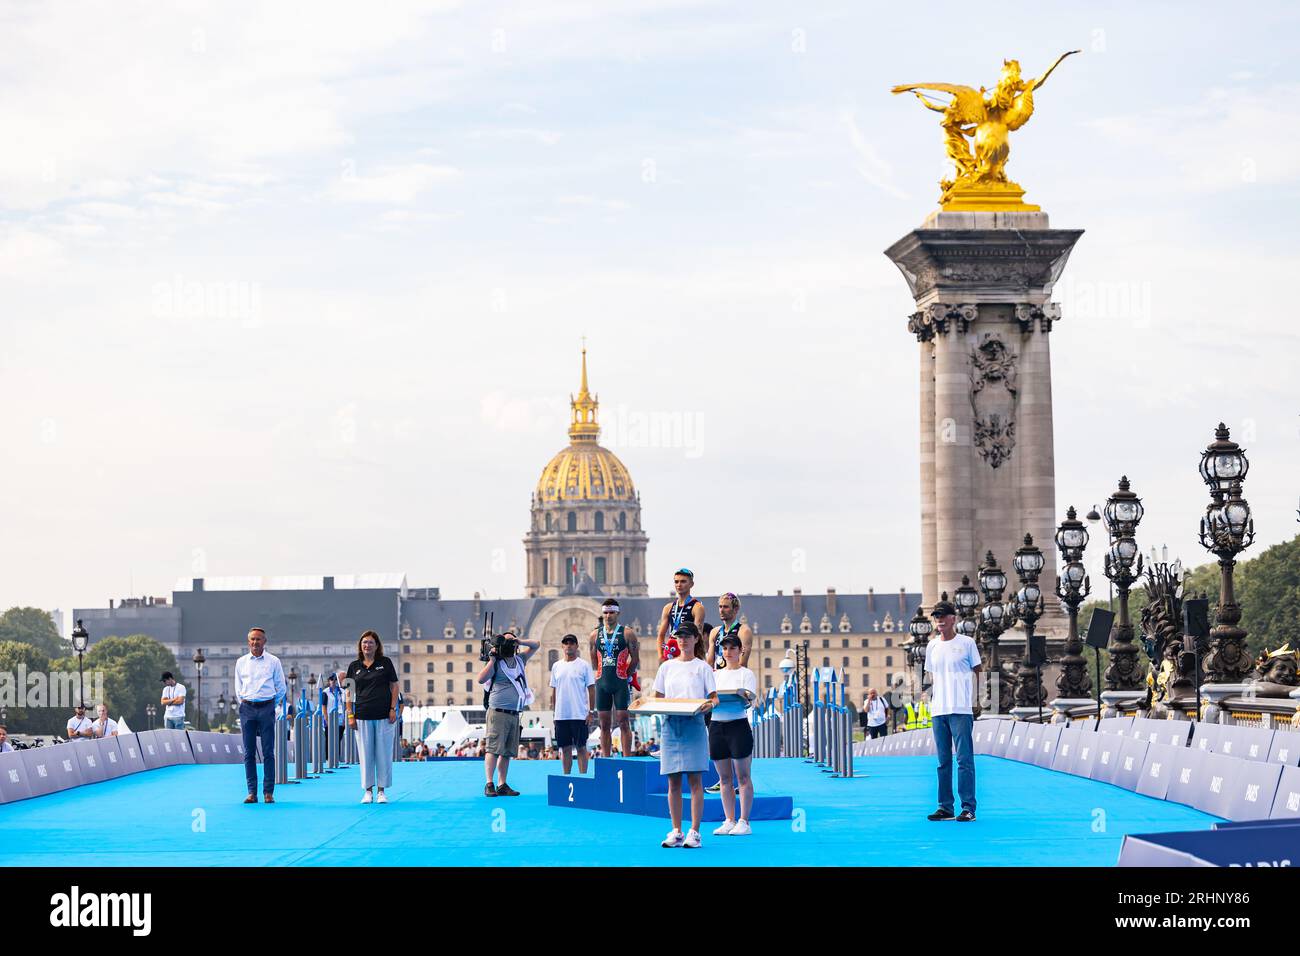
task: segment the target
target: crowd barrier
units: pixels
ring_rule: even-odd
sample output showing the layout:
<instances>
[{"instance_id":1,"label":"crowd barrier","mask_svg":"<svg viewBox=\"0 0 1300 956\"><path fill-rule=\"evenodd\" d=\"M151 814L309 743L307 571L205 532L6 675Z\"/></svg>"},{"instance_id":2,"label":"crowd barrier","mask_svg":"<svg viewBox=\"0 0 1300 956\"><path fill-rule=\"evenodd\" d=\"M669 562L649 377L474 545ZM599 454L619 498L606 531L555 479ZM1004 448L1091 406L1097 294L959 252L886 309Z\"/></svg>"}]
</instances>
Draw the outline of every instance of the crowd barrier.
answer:
<instances>
[{"instance_id":1,"label":"crowd barrier","mask_svg":"<svg viewBox=\"0 0 1300 956\"><path fill-rule=\"evenodd\" d=\"M240 735L209 732L158 729L93 740L80 739L61 744L0 753L0 805L164 767L185 764L243 764L245 751ZM292 720L280 715L275 722L276 754L274 772L277 785L295 783L355 762L356 746L355 731L345 727L341 736L342 714L324 712L318 704L314 705L303 695ZM309 773L308 760L315 760L316 774ZM289 779L289 763L295 763L294 779ZM256 748L258 763L262 762L260 741ZM307 746L296 746L306 738Z\"/></svg>"},{"instance_id":2,"label":"crowd barrier","mask_svg":"<svg viewBox=\"0 0 1300 956\"><path fill-rule=\"evenodd\" d=\"M94 740L75 740L67 743L0 754L0 805L173 765L203 763L238 763L243 761L243 743L232 735L176 730L154 730Z\"/></svg>"},{"instance_id":3,"label":"crowd barrier","mask_svg":"<svg viewBox=\"0 0 1300 956\"><path fill-rule=\"evenodd\" d=\"M1130 717L1120 717L1061 724L1042 724L1003 719L976 720L972 736L975 753L1018 761L1107 783L1155 798L1184 804L1233 822L1300 819L1300 733L1284 730ZM929 729L899 733L857 744L853 751L860 756L933 755L934 739Z\"/></svg>"}]
</instances>

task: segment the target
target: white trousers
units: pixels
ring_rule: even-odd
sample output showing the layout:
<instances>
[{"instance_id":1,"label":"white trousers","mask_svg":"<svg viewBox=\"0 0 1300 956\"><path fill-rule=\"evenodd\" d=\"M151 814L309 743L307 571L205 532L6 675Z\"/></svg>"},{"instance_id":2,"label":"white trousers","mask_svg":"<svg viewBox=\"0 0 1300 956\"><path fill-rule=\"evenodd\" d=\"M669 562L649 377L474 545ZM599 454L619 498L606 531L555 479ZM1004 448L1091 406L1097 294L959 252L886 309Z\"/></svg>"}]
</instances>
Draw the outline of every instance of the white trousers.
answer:
<instances>
[{"instance_id":1,"label":"white trousers","mask_svg":"<svg viewBox=\"0 0 1300 956\"><path fill-rule=\"evenodd\" d=\"M356 734L363 788L369 789L376 786L383 790L391 786L395 726L386 719L378 720L358 720Z\"/></svg>"}]
</instances>

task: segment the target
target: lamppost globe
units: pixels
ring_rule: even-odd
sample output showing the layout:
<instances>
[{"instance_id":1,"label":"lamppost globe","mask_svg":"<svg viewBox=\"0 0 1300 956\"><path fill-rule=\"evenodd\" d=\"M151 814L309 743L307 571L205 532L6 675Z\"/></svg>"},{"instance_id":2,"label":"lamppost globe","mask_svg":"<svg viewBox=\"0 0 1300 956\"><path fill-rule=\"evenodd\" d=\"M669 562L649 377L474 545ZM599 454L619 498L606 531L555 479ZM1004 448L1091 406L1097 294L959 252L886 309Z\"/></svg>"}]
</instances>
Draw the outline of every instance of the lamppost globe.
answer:
<instances>
[{"instance_id":1,"label":"lamppost globe","mask_svg":"<svg viewBox=\"0 0 1300 956\"><path fill-rule=\"evenodd\" d=\"M909 623L908 628L909 632L914 639L920 641L928 640L929 636L933 633L933 624L923 613L923 608L918 606L914 616Z\"/></svg>"},{"instance_id":2,"label":"lamppost globe","mask_svg":"<svg viewBox=\"0 0 1300 956\"><path fill-rule=\"evenodd\" d=\"M1215 431L1215 440L1203 451L1199 469L1203 479L1213 492L1225 492L1231 483L1244 481L1249 468L1249 462L1242 448L1235 442L1231 441L1229 430L1221 421Z\"/></svg>"},{"instance_id":3,"label":"lamppost globe","mask_svg":"<svg viewBox=\"0 0 1300 956\"><path fill-rule=\"evenodd\" d=\"M1035 579L1041 571L1044 565L1044 558L1041 550L1034 546L1032 536L1027 533L1024 538L1024 545L1017 550L1013 558L1013 566L1019 576L1023 579Z\"/></svg>"},{"instance_id":4,"label":"lamppost globe","mask_svg":"<svg viewBox=\"0 0 1300 956\"><path fill-rule=\"evenodd\" d=\"M1061 578L1067 587L1075 589L1080 589L1083 587L1087 574L1085 567L1080 561L1069 561L1062 569Z\"/></svg>"},{"instance_id":5,"label":"lamppost globe","mask_svg":"<svg viewBox=\"0 0 1300 956\"><path fill-rule=\"evenodd\" d=\"M1062 552L1071 555L1084 549L1089 541L1089 532L1082 522L1078 520L1076 510L1072 506L1067 509L1067 516L1058 529L1055 538L1058 549Z\"/></svg>"},{"instance_id":6,"label":"lamppost globe","mask_svg":"<svg viewBox=\"0 0 1300 956\"><path fill-rule=\"evenodd\" d=\"M1108 530L1112 537L1133 536L1144 514L1144 508L1139 497L1130 490L1130 484L1127 476L1122 476L1117 489L1108 500L1104 510L1104 514Z\"/></svg>"},{"instance_id":7,"label":"lamppost globe","mask_svg":"<svg viewBox=\"0 0 1300 956\"><path fill-rule=\"evenodd\" d=\"M88 646L89 637L88 633L84 627L82 619L78 619L74 628L71 633L71 640L74 652L78 654L84 654Z\"/></svg>"},{"instance_id":8,"label":"lamppost globe","mask_svg":"<svg viewBox=\"0 0 1300 956\"><path fill-rule=\"evenodd\" d=\"M972 586L968 575L963 575L961 586L957 588L954 594L954 602L960 612L970 612L978 605L980 600L978 591Z\"/></svg>"}]
</instances>

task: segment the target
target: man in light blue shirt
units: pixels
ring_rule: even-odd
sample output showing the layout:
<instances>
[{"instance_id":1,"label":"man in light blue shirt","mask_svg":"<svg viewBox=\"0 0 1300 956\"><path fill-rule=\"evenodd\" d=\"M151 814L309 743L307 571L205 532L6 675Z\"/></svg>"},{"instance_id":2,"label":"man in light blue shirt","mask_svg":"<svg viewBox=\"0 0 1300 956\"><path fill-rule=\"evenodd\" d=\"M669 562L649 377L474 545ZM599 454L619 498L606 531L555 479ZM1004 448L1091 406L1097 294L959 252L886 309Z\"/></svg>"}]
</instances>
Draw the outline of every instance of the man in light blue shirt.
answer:
<instances>
[{"instance_id":1,"label":"man in light blue shirt","mask_svg":"<svg viewBox=\"0 0 1300 956\"><path fill-rule=\"evenodd\" d=\"M287 697L287 687L281 663L277 657L265 651L266 637L263 627L254 627L247 633L249 652L237 660L235 667L235 695L238 700L244 750L244 761L248 794L244 803L257 803L257 740L261 741L264 764L262 790L265 803L274 803L275 763L275 724L277 708Z\"/></svg>"}]
</instances>

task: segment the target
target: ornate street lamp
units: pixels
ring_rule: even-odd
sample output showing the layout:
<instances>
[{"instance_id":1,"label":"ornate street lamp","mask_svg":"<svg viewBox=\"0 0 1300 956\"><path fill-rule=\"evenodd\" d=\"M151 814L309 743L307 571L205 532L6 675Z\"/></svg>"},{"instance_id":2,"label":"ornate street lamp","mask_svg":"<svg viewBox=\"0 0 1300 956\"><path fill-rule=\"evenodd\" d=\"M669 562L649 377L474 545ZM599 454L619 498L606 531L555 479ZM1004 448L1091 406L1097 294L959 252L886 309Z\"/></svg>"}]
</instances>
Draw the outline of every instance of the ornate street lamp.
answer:
<instances>
[{"instance_id":1,"label":"ornate street lamp","mask_svg":"<svg viewBox=\"0 0 1300 956\"><path fill-rule=\"evenodd\" d=\"M977 630L976 609L980 602L980 594L970 583L969 575L963 575L961 586L956 589L953 598L960 619L956 628L957 633L974 638Z\"/></svg>"},{"instance_id":2,"label":"ornate street lamp","mask_svg":"<svg viewBox=\"0 0 1300 956\"><path fill-rule=\"evenodd\" d=\"M1064 653L1061 662L1063 669L1056 682L1057 692L1065 699L1083 699L1091 696L1092 684L1086 670L1086 661L1082 655L1083 645L1078 632L1078 608L1090 592L1090 583L1083 561L1084 552L1090 536L1088 530L1078 518L1074 506L1069 506L1065 520L1058 528L1055 538L1062 563L1057 582L1056 594L1067 611L1069 623ZM1100 652L1096 654L1099 668Z\"/></svg>"},{"instance_id":3,"label":"ornate street lamp","mask_svg":"<svg viewBox=\"0 0 1300 956\"><path fill-rule=\"evenodd\" d=\"M1123 476L1107 503L1104 514L1110 538L1110 547L1105 556L1104 572L1114 585L1119 597L1119 618L1113 629L1107 650L1112 660L1105 673L1106 688L1110 691L1135 692L1143 689L1143 679L1138 667L1138 648L1134 642L1134 628L1129 613L1129 594L1132 584L1142 575L1143 563L1134 535L1144 512L1140 499L1131 490L1127 477Z\"/></svg>"},{"instance_id":4,"label":"ornate street lamp","mask_svg":"<svg viewBox=\"0 0 1300 956\"><path fill-rule=\"evenodd\" d=\"M150 730L154 729L154 718L157 712L156 706L151 703L146 706L145 711L148 721L148 729Z\"/></svg>"},{"instance_id":5,"label":"ornate street lamp","mask_svg":"<svg viewBox=\"0 0 1300 956\"><path fill-rule=\"evenodd\" d=\"M1202 454L1200 472L1210 490L1212 500L1201 523L1200 544L1218 557L1221 575L1220 596L1215 613L1215 625L1211 630L1210 653L1204 662L1209 683L1234 683L1242 681L1252 669L1253 661L1245 646L1247 632L1239 626L1241 610L1235 599L1233 571L1237 555L1252 544L1254 537L1253 520L1248 502L1242 496L1242 482L1250 466L1243 449L1230 439L1228 428L1221 422L1215 432L1215 439Z\"/></svg>"},{"instance_id":6,"label":"ornate street lamp","mask_svg":"<svg viewBox=\"0 0 1300 956\"><path fill-rule=\"evenodd\" d=\"M980 612L981 622L979 631L991 653L990 681L997 682L990 695L994 713L1004 713L1011 705L1014 680L1008 680L1002 670L999 654L999 637L1010 625L1009 615L1003 601L1003 593L1007 584L1007 576L998 566L991 550L986 552L985 562L978 572L979 585L983 593L984 605ZM992 699L995 691L997 699Z\"/></svg>"},{"instance_id":7,"label":"ornate street lamp","mask_svg":"<svg viewBox=\"0 0 1300 956\"><path fill-rule=\"evenodd\" d=\"M206 661L201 648L196 650L192 660L195 665L197 674L197 690L196 705L197 709L196 720L196 729L203 730L202 687L202 681L203 667Z\"/></svg>"},{"instance_id":8,"label":"ornate street lamp","mask_svg":"<svg viewBox=\"0 0 1300 956\"><path fill-rule=\"evenodd\" d=\"M1016 677L1015 702L1018 707L1038 707L1041 722L1041 710L1045 695L1041 680L1041 665L1033 661L1032 654L1035 622L1044 614L1044 602L1038 580L1045 563L1044 555L1033 543L1032 535L1026 532L1023 546L1017 550L1013 558L1013 564L1022 585L1011 600L1015 618L1023 624L1025 633L1025 652L1019 663Z\"/></svg>"},{"instance_id":9,"label":"ornate street lamp","mask_svg":"<svg viewBox=\"0 0 1300 956\"><path fill-rule=\"evenodd\" d=\"M290 690L290 699L296 706L298 697L297 688L298 681L300 676L294 665L291 665L291 668L288 675L287 674Z\"/></svg>"},{"instance_id":10,"label":"ornate street lamp","mask_svg":"<svg viewBox=\"0 0 1300 956\"><path fill-rule=\"evenodd\" d=\"M929 618L924 615L922 607L918 607L907 627L912 640L902 645L908 669L917 668L917 675L915 685L915 699L918 703L924 689L924 662L929 638L933 631L933 624ZM941 596L941 600L947 601L948 597L946 590Z\"/></svg>"},{"instance_id":11,"label":"ornate street lamp","mask_svg":"<svg viewBox=\"0 0 1300 956\"><path fill-rule=\"evenodd\" d=\"M77 619L76 624L71 634L72 646L78 657L79 677L79 699L81 708L85 708L84 691L84 681L83 658L89 642L89 635L83 625L82 619Z\"/></svg>"}]
</instances>

